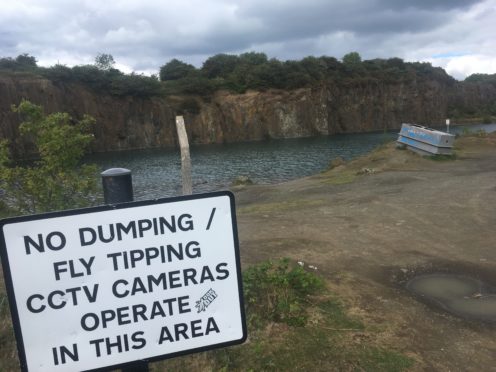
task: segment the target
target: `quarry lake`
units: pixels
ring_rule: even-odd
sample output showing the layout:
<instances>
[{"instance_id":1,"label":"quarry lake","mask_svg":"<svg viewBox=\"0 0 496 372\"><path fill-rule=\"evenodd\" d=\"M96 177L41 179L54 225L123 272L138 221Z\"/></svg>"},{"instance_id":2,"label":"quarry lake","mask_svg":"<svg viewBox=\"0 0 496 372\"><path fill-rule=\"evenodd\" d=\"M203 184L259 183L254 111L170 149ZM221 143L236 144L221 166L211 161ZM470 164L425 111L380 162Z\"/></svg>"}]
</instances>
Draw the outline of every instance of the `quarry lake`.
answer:
<instances>
[{"instance_id":1,"label":"quarry lake","mask_svg":"<svg viewBox=\"0 0 496 372\"><path fill-rule=\"evenodd\" d=\"M254 183L261 184L276 183L315 174L327 168L331 160L340 157L348 160L366 153L385 142L391 141L397 138L397 131L391 132L352 134L293 139L286 139L218 145L195 145L191 147L193 192L198 193L226 189L238 176L248 176ZM94 154L85 160L95 163L103 170L116 167L128 168L132 171L135 200L140 200L181 195L181 163L179 149L154 149L150 150L129 151ZM470 130L484 129L488 132L496 130L496 124L488 125L471 125ZM452 132L462 132L464 127L453 127Z\"/></svg>"}]
</instances>

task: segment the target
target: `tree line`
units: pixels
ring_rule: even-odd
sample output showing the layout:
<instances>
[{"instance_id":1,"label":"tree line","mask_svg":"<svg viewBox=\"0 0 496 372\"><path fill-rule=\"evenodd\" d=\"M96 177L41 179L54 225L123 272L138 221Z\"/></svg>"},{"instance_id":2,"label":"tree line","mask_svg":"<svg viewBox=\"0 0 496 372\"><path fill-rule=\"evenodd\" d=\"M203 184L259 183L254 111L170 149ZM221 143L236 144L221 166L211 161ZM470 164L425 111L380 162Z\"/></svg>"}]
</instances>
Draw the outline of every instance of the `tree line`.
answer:
<instances>
[{"instance_id":1,"label":"tree line","mask_svg":"<svg viewBox=\"0 0 496 372\"><path fill-rule=\"evenodd\" d=\"M38 66L36 58L27 54L23 54L14 58L8 57L0 58L0 73L7 73L42 76L56 83L60 82L65 83L80 83L99 93L105 93L116 96L133 96L146 97L162 95L162 85L156 76L146 76L142 74L133 73L129 74L124 73L114 67L115 62L112 55L108 54L98 54L95 58L95 63L69 67L59 64L49 67L44 67Z\"/></svg>"},{"instance_id":2,"label":"tree line","mask_svg":"<svg viewBox=\"0 0 496 372\"><path fill-rule=\"evenodd\" d=\"M421 77L439 80L452 84L455 80L442 69L425 62L406 62L398 58L363 60L358 52L347 53L340 61L334 57L325 56L317 57L310 56L299 60L280 61L274 58L269 59L265 53L250 52L236 55L221 53L208 58L199 68L177 59L172 59L160 67L158 75L147 76L135 73L125 74L114 67L115 62L111 54L100 54L96 56L95 63L69 67L59 64L49 67L38 66L36 58L27 54L20 55L15 58L8 57L0 58L0 72L34 74L42 76L54 82L78 82L96 91L118 96L156 96L181 94L208 95L218 90L224 90L240 93L250 90L284 89L289 90L319 85L331 82L343 84L356 84L380 82L393 83L401 83Z\"/></svg>"},{"instance_id":3,"label":"tree line","mask_svg":"<svg viewBox=\"0 0 496 372\"><path fill-rule=\"evenodd\" d=\"M196 94L206 95L221 89L241 93L250 90L284 89L289 90L319 85L331 82L343 84L355 84L381 82L392 83L400 83L420 77L424 77L454 83L454 79L445 72L442 68L434 67L429 63L416 62L412 63L406 62L399 58L363 60L358 52L353 52L346 54L341 61L333 57L324 56L318 57L309 56L299 60L280 61L274 58L269 59L265 53L249 52L238 55L218 54L207 59L199 69L176 58L161 66L159 76L167 93Z\"/></svg>"}]
</instances>

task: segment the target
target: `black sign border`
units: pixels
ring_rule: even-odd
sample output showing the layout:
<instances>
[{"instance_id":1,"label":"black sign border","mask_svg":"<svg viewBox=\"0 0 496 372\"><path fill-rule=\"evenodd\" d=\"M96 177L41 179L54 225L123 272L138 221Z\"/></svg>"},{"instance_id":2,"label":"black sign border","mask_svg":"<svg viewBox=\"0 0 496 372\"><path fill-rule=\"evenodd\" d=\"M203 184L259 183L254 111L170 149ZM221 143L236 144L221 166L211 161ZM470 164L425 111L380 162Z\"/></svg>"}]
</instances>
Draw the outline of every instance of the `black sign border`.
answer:
<instances>
[{"instance_id":1,"label":"black sign border","mask_svg":"<svg viewBox=\"0 0 496 372\"><path fill-rule=\"evenodd\" d=\"M244 343L247 338L247 330L244 303L240 254L234 193L228 191L218 191L215 192L174 197L123 203L45 213L32 215L13 217L7 218L0 220L0 255L2 263L4 280L6 286L9 303L17 346L21 370L23 372L28 372L26 356L18 311L15 296L3 227L8 224L29 221L62 217L138 207L160 204L166 204L170 203L226 196L230 199L233 239L235 254L236 270L238 285L240 313L242 328L242 337L239 339L221 343L155 356L148 359L139 360L88 370L93 372L106 371L118 368L123 368L131 366L137 362L152 362L169 359L176 357Z\"/></svg>"}]
</instances>

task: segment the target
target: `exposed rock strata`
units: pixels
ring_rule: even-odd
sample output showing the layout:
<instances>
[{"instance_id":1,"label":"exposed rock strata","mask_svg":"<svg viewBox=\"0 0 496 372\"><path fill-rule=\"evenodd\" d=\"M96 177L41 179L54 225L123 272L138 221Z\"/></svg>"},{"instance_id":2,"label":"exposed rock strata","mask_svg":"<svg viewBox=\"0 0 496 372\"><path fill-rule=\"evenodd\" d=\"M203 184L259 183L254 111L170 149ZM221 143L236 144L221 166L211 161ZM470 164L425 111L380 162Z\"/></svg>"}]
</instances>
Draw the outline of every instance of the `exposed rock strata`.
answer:
<instances>
[{"instance_id":1,"label":"exposed rock strata","mask_svg":"<svg viewBox=\"0 0 496 372\"><path fill-rule=\"evenodd\" d=\"M142 98L99 95L81 85L73 84L56 84L43 78L0 77L0 136L12 140L18 139L19 117L10 110L11 104L18 104L23 97L44 106L46 112L65 111L77 118L86 113L96 118L94 151L105 151L173 146L177 145L175 130L175 114L186 100L192 101L198 112L184 114L190 142L203 144L259 140L269 138L307 137L322 134L349 133L399 128L402 122L414 122L432 125L444 123L450 105L472 105L476 107L496 99L496 88L425 80L421 81L414 80L407 84L402 83L368 82L332 85L288 91L248 92L244 94L234 94L219 92L205 100L197 97ZM19 153L29 150L26 144L18 141L15 147Z\"/></svg>"}]
</instances>

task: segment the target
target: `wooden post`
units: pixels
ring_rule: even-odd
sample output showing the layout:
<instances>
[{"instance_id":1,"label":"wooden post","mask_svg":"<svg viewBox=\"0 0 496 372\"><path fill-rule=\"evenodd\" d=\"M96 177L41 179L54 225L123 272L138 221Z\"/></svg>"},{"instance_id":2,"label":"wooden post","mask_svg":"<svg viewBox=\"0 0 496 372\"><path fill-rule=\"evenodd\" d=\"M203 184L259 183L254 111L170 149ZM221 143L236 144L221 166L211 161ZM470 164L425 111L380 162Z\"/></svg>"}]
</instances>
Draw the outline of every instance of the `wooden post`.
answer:
<instances>
[{"instance_id":1,"label":"wooden post","mask_svg":"<svg viewBox=\"0 0 496 372\"><path fill-rule=\"evenodd\" d=\"M191 161L189 148L189 144L183 116L176 116L176 126L179 142L181 154L181 161L182 183L182 187L183 195L191 195L192 193Z\"/></svg>"}]
</instances>

